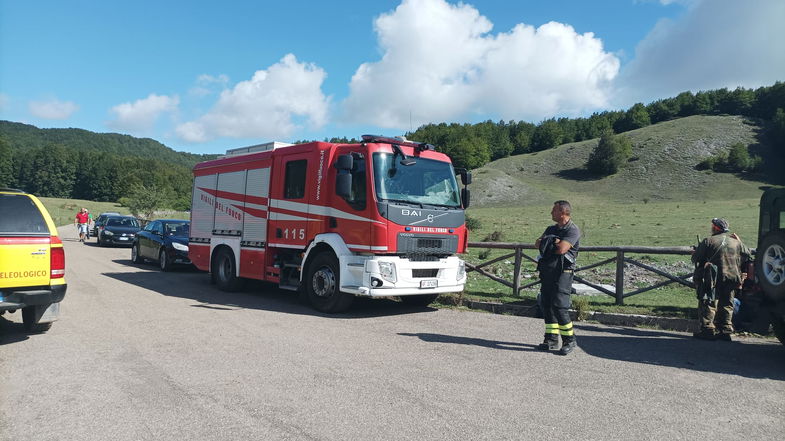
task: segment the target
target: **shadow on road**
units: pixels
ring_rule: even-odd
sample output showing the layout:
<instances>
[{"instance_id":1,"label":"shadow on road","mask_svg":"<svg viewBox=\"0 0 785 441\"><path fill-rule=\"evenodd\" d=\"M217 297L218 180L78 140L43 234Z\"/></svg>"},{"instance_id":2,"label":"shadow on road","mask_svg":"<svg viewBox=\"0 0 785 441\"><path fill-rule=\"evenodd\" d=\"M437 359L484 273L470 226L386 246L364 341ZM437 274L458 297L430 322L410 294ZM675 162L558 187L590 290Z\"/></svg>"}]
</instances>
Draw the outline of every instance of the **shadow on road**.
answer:
<instances>
[{"instance_id":1,"label":"shadow on road","mask_svg":"<svg viewBox=\"0 0 785 441\"><path fill-rule=\"evenodd\" d=\"M20 342L29 339L29 335L25 330L22 323L9 320L5 316L0 316L0 345L2 345ZM17 314L21 314L18 311Z\"/></svg>"},{"instance_id":2,"label":"shadow on road","mask_svg":"<svg viewBox=\"0 0 785 441\"><path fill-rule=\"evenodd\" d=\"M301 300L297 293L280 289L272 284L248 279L243 290L236 292L222 292L214 285L210 284L208 274L195 269L185 267L173 272L147 271L112 273L103 273L102 275L167 296L191 299L199 302L192 307L231 311L239 308L248 309L255 309L285 313L318 316L341 319L378 317L421 312L433 312L435 308L409 306L391 299L356 298L350 310L344 313L332 314L325 314L318 312ZM147 269L155 267L146 264L136 265L127 260L118 260L113 261L127 266Z\"/></svg>"},{"instance_id":3,"label":"shadow on road","mask_svg":"<svg viewBox=\"0 0 785 441\"><path fill-rule=\"evenodd\" d=\"M721 373L751 378L780 380L785 381L785 347L779 344L739 339L733 342L697 340L687 335L635 328L603 327L588 325L576 325L576 329L604 335L587 335L582 332L578 333L578 345L587 354L598 357L615 360L673 367L699 371Z\"/></svg>"},{"instance_id":4,"label":"shadow on road","mask_svg":"<svg viewBox=\"0 0 785 441\"><path fill-rule=\"evenodd\" d=\"M405 336L417 337L426 342L439 343L446 343L468 345L478 346L496 349L519 351L536 351L536 345L516 342L507 342L467 337L454 336L441 334L423 333L398 333L398 335Z\"/></svg>"}]
</instances>

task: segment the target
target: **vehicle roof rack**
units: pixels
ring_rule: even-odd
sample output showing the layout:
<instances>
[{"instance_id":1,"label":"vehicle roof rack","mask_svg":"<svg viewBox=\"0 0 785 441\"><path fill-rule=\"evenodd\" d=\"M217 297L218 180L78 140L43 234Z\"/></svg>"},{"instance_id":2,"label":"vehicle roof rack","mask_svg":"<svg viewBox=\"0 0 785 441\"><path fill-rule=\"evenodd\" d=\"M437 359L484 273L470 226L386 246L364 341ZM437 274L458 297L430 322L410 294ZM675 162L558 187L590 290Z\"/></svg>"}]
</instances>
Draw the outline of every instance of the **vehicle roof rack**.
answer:
<instances>
[{"instance_id":1,"label":"vehicle roof rack","mask_svg":"<svg viewBox=\"0 0 785 441\"><path fill-rule=\"evenodd\" d=\"M431 150L435 150L435 146L431 144L412 141L407 140L402 137L389 137L374 135L362 135L361 138L364 143L380 143L395 144L401 146L407 146L415 148L418 151Z\"/></svg>"}]
</instances>

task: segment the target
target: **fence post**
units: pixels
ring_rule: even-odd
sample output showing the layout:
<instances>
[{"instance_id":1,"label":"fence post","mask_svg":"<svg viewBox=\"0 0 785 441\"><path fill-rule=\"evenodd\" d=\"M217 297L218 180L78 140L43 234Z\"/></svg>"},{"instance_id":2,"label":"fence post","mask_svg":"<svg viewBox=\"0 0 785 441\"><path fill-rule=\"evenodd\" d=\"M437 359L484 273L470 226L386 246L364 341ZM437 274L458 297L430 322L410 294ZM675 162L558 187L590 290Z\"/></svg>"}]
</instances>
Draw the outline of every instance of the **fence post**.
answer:
<instances>
[{"instance_id":1,"label":"fence post","mask_svg":"<svg viewBox=\"0 0 785 441\"><path fill-rule=\"evenodd\" d=\"M516 247L515 250L514 275L513 276L513 296L517 297L519 295L520 285L522 256L522 250L520 247Z\"/></svg>"},{"instance_id":2,"label":"fence post","mask_svg":"<svg viewBox=\"0 0 785 441\"><path fill-rule=\"evenodd\" d=\"M624 301L623 293L624 293L624 251L617 251L616 266L616 274L615 289L616 305L623 305Z\"/></svg>"}]
</instances>

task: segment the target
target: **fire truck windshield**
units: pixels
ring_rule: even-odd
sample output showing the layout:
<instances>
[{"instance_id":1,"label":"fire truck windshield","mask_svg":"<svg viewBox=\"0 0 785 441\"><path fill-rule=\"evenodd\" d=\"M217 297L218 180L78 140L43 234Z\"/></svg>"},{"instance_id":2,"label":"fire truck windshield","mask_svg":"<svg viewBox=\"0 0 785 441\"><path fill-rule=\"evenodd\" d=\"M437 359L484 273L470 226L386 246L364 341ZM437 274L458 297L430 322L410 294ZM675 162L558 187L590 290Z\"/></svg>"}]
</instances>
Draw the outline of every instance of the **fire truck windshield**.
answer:
<instances>
[{"instance_id":1,"label":"fire truck windshield","mask_svg":"<svg viewBox=\"0 0 785 441\"><path fill-rule=\"evenodd\" d=\"M376 196L379 201L389 200L399 202L457 208L461 206L460 194L451 163L416 157L416 163L409 165L403 165L399 163L399 156L388 153L373 153L373 164Z\"/></svg>"}]
</instances>

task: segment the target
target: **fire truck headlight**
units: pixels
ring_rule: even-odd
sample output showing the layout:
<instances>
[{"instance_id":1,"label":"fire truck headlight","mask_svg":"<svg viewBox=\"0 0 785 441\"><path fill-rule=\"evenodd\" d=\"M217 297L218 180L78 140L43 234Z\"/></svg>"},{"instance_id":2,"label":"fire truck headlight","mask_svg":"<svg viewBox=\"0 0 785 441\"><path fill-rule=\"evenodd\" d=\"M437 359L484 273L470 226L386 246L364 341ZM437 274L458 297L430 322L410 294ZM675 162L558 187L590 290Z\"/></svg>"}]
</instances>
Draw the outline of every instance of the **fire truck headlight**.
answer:
<instances>
[{"instance_id":1,"label":"fire truck headlight","mask_svg":"<svg viewBox=\"0 0 785 441\"><path fill-rule=\"evenodd\" d=\"M391 262L379 262L379 266L380 274L384 280L394 283L397 281L395 264Z\"/></svg>"},{"instance_id":2,"label":"fire truck headlight","mask_svg":"<svg viewBox=\"0 0 785 441\"><path fill-rule=\"evenodd\" d=\"M465 263L462 259L461 261L460 259L458 269L456 275L456 280L460 281L466 277Z\"/></svg>"}]
</instances>

